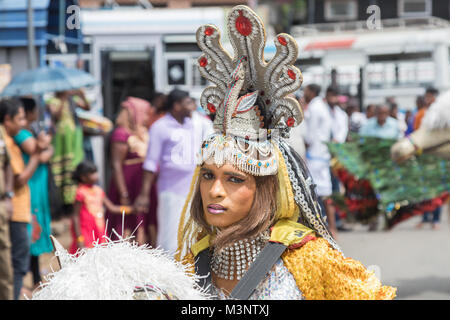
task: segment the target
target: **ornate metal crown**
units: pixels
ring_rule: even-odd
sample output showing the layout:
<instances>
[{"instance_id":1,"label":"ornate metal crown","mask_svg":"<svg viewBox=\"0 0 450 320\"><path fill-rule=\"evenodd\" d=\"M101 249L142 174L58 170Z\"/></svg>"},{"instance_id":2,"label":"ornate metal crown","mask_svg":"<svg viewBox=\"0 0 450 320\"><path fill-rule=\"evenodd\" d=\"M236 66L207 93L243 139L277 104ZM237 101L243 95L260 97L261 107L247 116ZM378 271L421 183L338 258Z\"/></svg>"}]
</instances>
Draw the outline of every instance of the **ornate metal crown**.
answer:
<instances>
[{"instance_id":1,"label":"ornate metal crown","mask_svg":"<svg viewBox=\"0 0 450 320\"><path fill-rule=\"evenodd\" d=\"M227 25L229 38L234 50L233 58L221 47L219 30L213 25L203 25L197 31L197 42L203 53L198 61L200 73L213 84L203 91L200 101L203 108L210 114L215 114L214 125L216 133L209 137L202 145L200 163L212 158L219 167L227 160L245 171L255 175L265 175L274 174L277 169L277 157L272 144L276 143L278 134L286 138L291 127L298 125L303 119L298 100L287 96L298 90L302 82L302 73L294 65L298 55L298 47L294 39L288 34L280 34L275 38L276 54L268 63L264 58L264 49L266 41L265 29L259 17L249 7L240 5L233 8L228 17Z\"/></svg>"}]
</instances>

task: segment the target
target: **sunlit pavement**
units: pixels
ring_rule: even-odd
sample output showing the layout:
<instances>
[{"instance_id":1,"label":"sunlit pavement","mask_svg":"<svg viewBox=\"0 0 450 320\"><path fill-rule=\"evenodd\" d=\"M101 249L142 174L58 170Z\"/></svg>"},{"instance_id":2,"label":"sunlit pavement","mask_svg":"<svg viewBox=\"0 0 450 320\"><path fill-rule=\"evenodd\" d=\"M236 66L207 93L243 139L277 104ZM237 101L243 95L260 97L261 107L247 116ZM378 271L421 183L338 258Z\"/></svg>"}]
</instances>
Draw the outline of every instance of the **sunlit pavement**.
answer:
<instances>
[{"instance_id":1,"label":"sunlit pavement","mask_svg":"<svg viewBox=\"0 0 450 320\"><path fill-rule=\"evenodd\" d=\"M448 205L442 208L440 230L431 230L431 224L426 224L422 229L418 230L414 227L421 221L421 217L414 217L399 224L390 231L367 232L367 226L355 226L352 232L341 232L338 236L338 241L347 257L351 257L359 260L366 266L377 266L372 269L378 270L383 284L394 286L398 288L397 295L399 299L450 299L450 226Z\"/></svg>"}]
</instances>

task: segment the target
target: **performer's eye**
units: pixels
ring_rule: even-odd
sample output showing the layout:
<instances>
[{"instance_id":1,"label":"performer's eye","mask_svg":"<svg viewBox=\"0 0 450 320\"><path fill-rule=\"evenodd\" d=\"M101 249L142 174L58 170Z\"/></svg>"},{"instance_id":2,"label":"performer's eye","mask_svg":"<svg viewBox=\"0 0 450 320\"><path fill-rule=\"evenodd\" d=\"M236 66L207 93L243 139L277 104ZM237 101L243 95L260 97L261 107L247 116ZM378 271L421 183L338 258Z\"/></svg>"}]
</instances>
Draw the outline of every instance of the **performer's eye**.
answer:
<instances>
[{"instance_id":1,"label":"performer's eye","mask_svg":"<svg viewBox=\"0 0 450 320\"><path fill-rule=\"evenodd\" d=\"M202 174L202 177L206 180L210 180L214 178L214 175L213 174L209 172L206 172Z\"/></svg>"},{"instance_id":2,"label":"performer's eye","mask_svg":"<svg viewBox=\"0 0 450 320\"><path fill-rule=\"evenodd\" d=\"M240 183L244 182L244 180L235 176L231 176L229 179L229 181L233 182L234 183Z\"/></svg>"}]
</instances>

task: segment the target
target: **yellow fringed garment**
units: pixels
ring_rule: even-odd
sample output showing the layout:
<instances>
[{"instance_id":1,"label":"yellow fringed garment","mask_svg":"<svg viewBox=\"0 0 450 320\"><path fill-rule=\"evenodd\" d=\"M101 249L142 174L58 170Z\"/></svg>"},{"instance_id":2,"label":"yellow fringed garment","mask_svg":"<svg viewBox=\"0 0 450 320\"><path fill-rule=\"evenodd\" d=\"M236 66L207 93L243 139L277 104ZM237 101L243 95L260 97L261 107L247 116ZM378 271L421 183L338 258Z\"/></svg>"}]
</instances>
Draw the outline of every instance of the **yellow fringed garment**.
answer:
<instances>
[{"instance_id":1,"label":"yellow fringed garment","mask_svg":"<svg viewBox=\"0 0 450 320\"><path fill-rule=\"evenodd\" d=\"M299 288L307 300L389 300L395 298L397 289L389 286L382 286L380 282L373 272L368 271L361 263L350 258L344 258L341 253L333 249L323 237L310 241L300 248L296 249L289 249L283 254L282 258L285 265L294 277Z\"/></svg>"}]
</instances>

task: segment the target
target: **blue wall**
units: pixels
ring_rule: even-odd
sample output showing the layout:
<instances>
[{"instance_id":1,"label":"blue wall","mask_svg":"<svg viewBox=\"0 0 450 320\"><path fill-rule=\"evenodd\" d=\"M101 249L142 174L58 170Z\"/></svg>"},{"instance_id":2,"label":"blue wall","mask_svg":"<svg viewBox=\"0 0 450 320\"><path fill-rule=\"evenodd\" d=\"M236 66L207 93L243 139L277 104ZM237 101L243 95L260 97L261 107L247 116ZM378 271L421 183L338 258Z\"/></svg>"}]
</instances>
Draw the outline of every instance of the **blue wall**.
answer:
<instances>
[{"instance_id":1,"label":"blue wall","mask_svg":"<svg viewBox=\"0 0 450 320\"><path fill-rule=\"evenodd\" d=\"M27 45L27 0L0 0L0 47L19 47ZM33 0L32 3L34 11L35 41L35 46L43 46L47 44L46 30L47 26L48 14L47 10L50 0Z\"/></svg>"}]
</instances>

